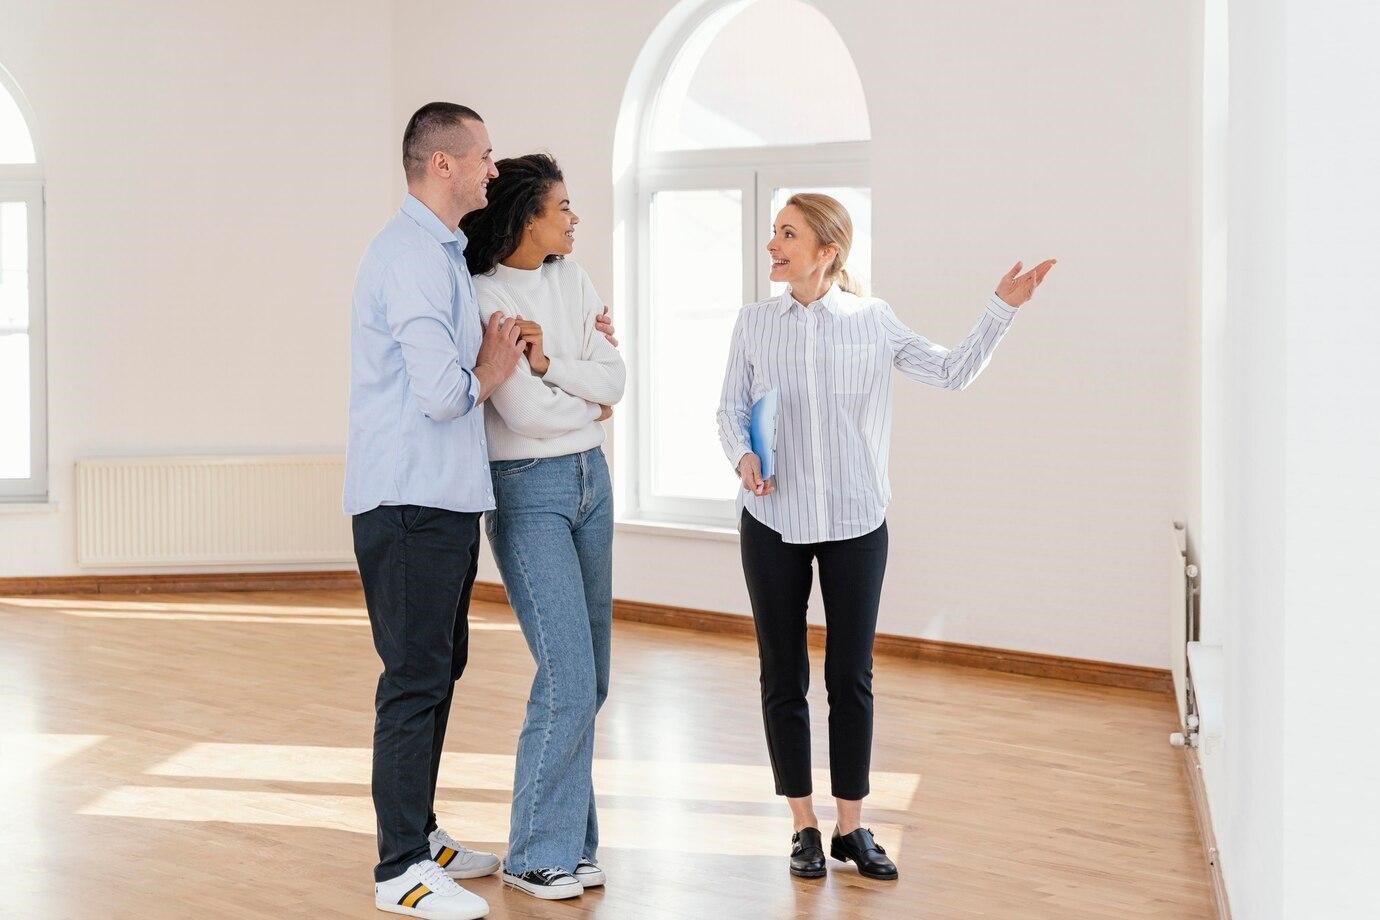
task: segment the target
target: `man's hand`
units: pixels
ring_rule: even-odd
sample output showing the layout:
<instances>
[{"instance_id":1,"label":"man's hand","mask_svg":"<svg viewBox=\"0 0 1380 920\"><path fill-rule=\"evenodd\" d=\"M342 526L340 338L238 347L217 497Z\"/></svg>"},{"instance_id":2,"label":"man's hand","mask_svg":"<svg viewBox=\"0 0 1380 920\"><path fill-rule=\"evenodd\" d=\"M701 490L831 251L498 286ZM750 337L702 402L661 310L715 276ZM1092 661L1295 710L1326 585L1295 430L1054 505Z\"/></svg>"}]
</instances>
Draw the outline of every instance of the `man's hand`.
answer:
<instances>
[{"instance_id":1,"label":"man's hand","mask_svg":"<svg viewBox=\"0 0 1380 920\"><path fill-rule=\"evenodd\" d=\"M599 404L601 411L597 421L602 422L611 418L613 414L613 410L612 406L601 404Z\"/></svg>"},{"instance_id":2,"label":"man's hand","mask_svg":"<svg viewBox=\"0 0 1380 920\"><path fill-rule=\"evenodd\" d=\"M774 490L773 484L770 480L765 481L761 478L760 461L755 453L750 452L743 455L738 464L738 469L743 488L759 496L765 496L771 494Z\"/></svg>"},{"instance_id":3,"label":"man's hand","mask_svg":"<svg viewBox=\"0 0 1380 920\"><path fill-rule=\"evenodd\" d=\"M597 316L595 323L596 331L604 335L611 345L617 347L619 343L614 334L614 328L608 306L604 304L604 309L602 313Z\"/></svg>"},{"instance_id":4,"label":"man's hand","mask_svg":"<svg viewBox=\"0 0 1380 920\"><path fill-rule=\"evenodd\" d=\"M519 315L516 320L519 328L520 341L525 348L529 363L533 371L539 375L545 374L549 368L549 359L544 352L542 327L537 322L525 320Z\"/></svg>"},{"instance_id":5,"label":"man's hand","mask_svg":"<svg viewBox=\"0 0 1380 920\"><path fill-rule=\"evenodd\" d=\"M480 383L479 403L484 402L511 375L525 347L519 340L518 319L504 317L501 311L495 311L489 318L477 357L474 372Z\"/></svg>"},{"instance_id":6,"label":"man's hand","mask_svg":"<svg viewBox=\"0 0 1380 920\"><path fill-rule=\"evenodd\" d=\"M1031 298L1035 290L1057 261L1052 259L1041 263L1026 273L1018 275L1022 266L1019 260L1009 272L1000 279L995 292L1000 299L1011 307L1019 307Z\"/></svg>"}]
</instances>

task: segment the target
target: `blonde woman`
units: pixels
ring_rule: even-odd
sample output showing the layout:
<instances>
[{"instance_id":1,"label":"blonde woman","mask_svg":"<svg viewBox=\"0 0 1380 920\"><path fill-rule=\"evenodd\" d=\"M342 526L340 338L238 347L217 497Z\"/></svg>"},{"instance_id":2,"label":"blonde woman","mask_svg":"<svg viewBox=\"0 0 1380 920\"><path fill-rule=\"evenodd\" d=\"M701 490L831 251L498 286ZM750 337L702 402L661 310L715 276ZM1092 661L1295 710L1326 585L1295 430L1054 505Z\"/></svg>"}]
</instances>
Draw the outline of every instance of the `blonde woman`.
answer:
<instances>
[{"instance_id":1,"label":"blonde woman","mask_svg":"<svg viewBox=\"0 0 1380 920\"><path fill-rule=\"evenodd\" d=\"M934 344L905 326L885 301L860 295L845 269L852 240L851 218L837 200L822 194L794 194L776 217L770 242L771 280L788 284L782 296L744 306L735 327L718 416L720 442L740 478L740 546L759 647L764 725L777 794L787 797L794 818L790 872L808 879L826 874L823 843L812 804L806 618L814 562L818 564L827 628L825 671L829 709L830 774L838 816L829 851L835 859L854 861L863 876L897 879L897 868L861 821L861 801L868 795L872 728L872 650L888 547L885 511L890 495L888 472L893 366L908 378L943 389L962 390L980 374L1017 313L1055 263L1051 259L1022 274L1019 262L1001 278L970 335L952 351ZM765 482L747 434L752 402L774 387L780 392L775 475Z\"/></svg>"}]
</instances>

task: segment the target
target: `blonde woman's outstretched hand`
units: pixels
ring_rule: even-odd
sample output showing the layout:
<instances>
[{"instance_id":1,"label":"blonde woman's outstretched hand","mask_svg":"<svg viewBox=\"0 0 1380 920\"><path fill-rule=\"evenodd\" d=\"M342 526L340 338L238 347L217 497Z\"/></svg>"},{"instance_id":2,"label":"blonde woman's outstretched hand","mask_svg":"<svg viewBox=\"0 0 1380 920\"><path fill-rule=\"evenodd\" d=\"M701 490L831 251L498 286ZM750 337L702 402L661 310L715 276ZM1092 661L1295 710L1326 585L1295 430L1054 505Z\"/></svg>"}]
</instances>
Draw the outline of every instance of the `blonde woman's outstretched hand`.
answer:
<instances>
[{"instance_id":1,"label":"blonde woman's outstretched hand","mask_svg":"<svg viewBox=\"0 0 1380 920\"><path fill-rule=\"evenodd\" d=\"M1014 308L1019 307L1028 301L1050 270L1055 265L1057 260L1051 259L1041 263L1023 274L1019 274L1023 264L1019 261L999 281L995 293L1005 303Z\"/></svg>"}]
</instances>

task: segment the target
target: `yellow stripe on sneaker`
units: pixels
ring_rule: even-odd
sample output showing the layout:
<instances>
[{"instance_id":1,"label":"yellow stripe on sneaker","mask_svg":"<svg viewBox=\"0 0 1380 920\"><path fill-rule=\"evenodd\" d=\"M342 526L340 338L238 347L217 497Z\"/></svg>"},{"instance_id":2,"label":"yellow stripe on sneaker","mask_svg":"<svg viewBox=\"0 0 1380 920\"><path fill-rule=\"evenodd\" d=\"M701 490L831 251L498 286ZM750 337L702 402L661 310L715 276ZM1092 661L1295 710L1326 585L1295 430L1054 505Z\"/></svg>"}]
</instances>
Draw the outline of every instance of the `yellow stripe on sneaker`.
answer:
<instances>
[{"instance_id":1,"label":"yellow stripe on sneaker","mask_svg":"<svg viewBox=\"0 0 1380 920\"><path fill-rule=\"evenodd\" d=\"M443 868L447 867L454 859L458 852L444 845L435 858L435 861Z\"/></svg>"},{"instance_id":2,"label":"yellow stripe on sneaker","mask_svg":"<svg viewBox=\"0 0 1380 920\"><path fill-rule=\"evenodd\" d=\"M433 892L423 884L419 883L399 900L399 904L404 907L413 908L424 897Z\"/></svg>"}]
</instances>

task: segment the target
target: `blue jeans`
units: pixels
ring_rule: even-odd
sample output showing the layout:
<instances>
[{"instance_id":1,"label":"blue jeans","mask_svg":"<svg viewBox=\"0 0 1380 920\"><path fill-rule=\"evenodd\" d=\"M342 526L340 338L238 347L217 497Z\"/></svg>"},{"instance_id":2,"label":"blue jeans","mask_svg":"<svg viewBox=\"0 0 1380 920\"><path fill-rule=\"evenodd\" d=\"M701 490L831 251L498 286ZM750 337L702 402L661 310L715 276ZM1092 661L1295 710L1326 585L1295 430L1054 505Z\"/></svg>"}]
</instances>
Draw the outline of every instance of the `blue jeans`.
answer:
<instances>
[{"instance_id":1,"label":"blue jeans","mask_svg":"<svg viewBox=\"0 0 1380 920\"><path fill-rule=\"evenodd\" d=\"M486 514L486 531L511 603L537 667L518 744L506 871L516 874L547 866L572 872L581 857L596 858L598 834L592 778L595 715L607 696L610 660L612 572L612 491L603 450L596 448L576 455L490 463L497 509Z\"/></svg>"}]
</instances>

